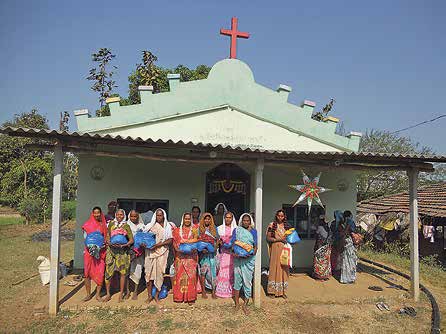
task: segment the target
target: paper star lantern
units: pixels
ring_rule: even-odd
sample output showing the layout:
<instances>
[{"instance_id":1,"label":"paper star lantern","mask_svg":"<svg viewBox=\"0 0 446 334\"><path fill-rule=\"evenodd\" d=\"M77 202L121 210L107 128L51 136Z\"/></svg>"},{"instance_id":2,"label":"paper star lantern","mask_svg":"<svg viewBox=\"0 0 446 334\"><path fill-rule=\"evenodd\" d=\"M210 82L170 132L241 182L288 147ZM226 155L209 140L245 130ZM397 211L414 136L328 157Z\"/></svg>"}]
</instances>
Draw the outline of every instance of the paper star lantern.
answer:
<instances>
[{"instance_id":1,"label":"paper star lantern","mask_svg":"<svg viewBox=\"0 0 446 334\"><path fill-rule=\"evenodd\" d=\"M323 207L323 205L320 199L319 194L331 190L324 187L319 186L318 184L321 174L320 172L312 181L302 170L303 178L303 185L289 185L289 187L298 191L302 193L297 200L293 205L293 207L306 199L309 208L308 212L310 213L311 207L314 199L319 205Z\"/></svg>"}]
</instances>

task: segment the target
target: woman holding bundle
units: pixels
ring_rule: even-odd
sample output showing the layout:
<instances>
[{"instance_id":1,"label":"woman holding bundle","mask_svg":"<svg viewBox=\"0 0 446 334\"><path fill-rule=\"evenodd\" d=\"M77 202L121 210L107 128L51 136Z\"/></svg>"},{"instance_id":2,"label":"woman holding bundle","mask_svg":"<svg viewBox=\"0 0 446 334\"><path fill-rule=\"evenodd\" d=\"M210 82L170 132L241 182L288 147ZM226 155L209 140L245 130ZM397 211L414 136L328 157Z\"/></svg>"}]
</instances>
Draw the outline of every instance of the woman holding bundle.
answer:
<instances>
[{"instance_id":1,"label":"woman holding bundle","mask_svg":"<svg viewBox=\"0 0 446 334\"><path fill-rule=\"evenodd\" d=\"M96 300L100 301L100 292L103 284L105 265L106 250L104 244L100 249L96 244L89 249L86 245L83 252L84 260L84 269L86 296L82 301L87 301L92 298L91 291L91 279L96 283L96 294L95 296ZM107 230L105 217L100 207L94 207L89 218L82 226L82 230L84 231L85 237L91 233L99 232L105 242L105 239L107 234Z\"/></svg>"},{"instance_id":2,"label":"woman holding bundle","mask_svg":"<svg viewBox=\"0 0 446 334\"><path fill-rule=\"evenodd\" d=\"M212 298L216 298L215 292L216 284L216 264L215 253L210 253L206 249L201 252L199 257L200 277L200 281L202 289L202 298L207 299L206 287L212 291ZM201 218L199 228L199 240L210 243L215 249L216 243L218 237L216 229L214 223L214 219L210 213L204 213Z\"/></svg>"},{"instance_id":3,"label":"woman holding bundle","mask_svg":"<svg viewBox=\"0 0 446 334\"><path fill-rule=\"evenodd\" d=\"M249 254L245 257L241 257L234 252L234 301L236 310L240 309L240 290L243 289L243 295L244 304L241 306L245 314L248 314L247 306L250 298L252 297L252 285L255 263L255 255L257 251L257 232L255 229L255 224L251 214L245 213L240 216L238 228L234 229L231 241L232 247L238 243L244 245L244 247L250 247Z\"/></svg>"},{"instance_id":4,"label":"woman holding bundle","mask_svg":"<svg viewBox=\"0 0 446 334\"><path fill-rule=\"evenodd\" d=\"M115 272L120 273L120 287L119 302L122 302L123 299L126 277L129 271L130 261L129 246L133 244L133 235L129 226L125 220L126 214L123 209L118 209L115 215L115 219L109 223L108 229L107 240L108 247L106 257L105 281L107 294L104 296L103 301L106 302L111 299L110 288L111 280ZM114 239L120 235L125 237L126 243L115 243Z\"/></svg>"},{"instance_id":5,"label":"woman holding bundle","mask_svg":"<svg viewBox=\"0 0 446 334\"><path fill-rule=\"evenodd\" d=\"M237 226L234 216L232 212L227 212L224 217L224 224L218 226L217 231L220 238L220 254L218 255L219 259L218 264L219 262L218 272L216 282L216 296L222 298L229 298L233 297L234 270L233 261L233 256L230 248L225 247L230 241L234 230Z\"/></svg>"},{"instance_id":6,"label":"woman holding bundle","mask_svg":"<svg viewBox=\"0 0 446 334\"><path fill-rule=\"evenodd\" d=\"M193 250L191 254L182 253L179 246L184 243L192 243L198 241L198 229L193 228L192 219L192 214L188 212L183 214L180 227L173 231L173 245L175 252L175 261L174 263L175 273L173 285L173 298L175 302L186 302L190 304L194 303L197 297L197 274L198 254L196 250Z\"/></svg>"}]
</instances>

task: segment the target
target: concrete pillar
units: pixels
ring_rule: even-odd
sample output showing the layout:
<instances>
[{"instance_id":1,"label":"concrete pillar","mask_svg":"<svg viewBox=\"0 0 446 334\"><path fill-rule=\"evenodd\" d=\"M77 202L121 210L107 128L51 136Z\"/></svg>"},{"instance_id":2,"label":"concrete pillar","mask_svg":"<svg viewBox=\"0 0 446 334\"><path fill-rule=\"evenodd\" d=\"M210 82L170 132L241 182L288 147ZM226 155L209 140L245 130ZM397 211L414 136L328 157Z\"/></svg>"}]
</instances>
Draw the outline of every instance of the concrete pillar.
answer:
<instances>
[{"instance_id":1,"label":"concrete pillar","mask_svg":"<svg viewBox=\"0 0 446 334\"><path fill-rule=\"evenodd\" d=\"M255 262L254 283L254 303L256 307L261 307L261 301L260 299L262 286L261 283L261 276L262 254L263 226L262 210L263 206L263 180L264 160L258 158L255 171L256 186L255 195L255 219L256 225L255 227L258 233L257 250Z\"/></svg>"},{"instance_id":2,"label":"concrete pillar","mask_svg":"<svg viewBox=\"0 0 446 334\"><path fill-rule=\"evenodd\" d=\"M410 215L410 248L411 270L411 294L414 300L418 302L420 293L419 286L419 257L418 234L418 208L417 189L418 169L412 169L407 172L409 179L409 193Z\"/></svg>"},{"instance_id":3,"label":"concrete pillar","mask_svg":"<svg viewBox=\"0 0 446 334\"><path fill-rule=\"evenodd\" d=\"M53 188L52 215L52 223L51 246L50 252L51 257L50 274L49 306L49 315L56 315L59 307L58 303L59 295L59 271L60 249L60 230L61 216L62 182L63 160L62 144L58 143L55 147L54 152Z\"/></svg>"}]
</instances>

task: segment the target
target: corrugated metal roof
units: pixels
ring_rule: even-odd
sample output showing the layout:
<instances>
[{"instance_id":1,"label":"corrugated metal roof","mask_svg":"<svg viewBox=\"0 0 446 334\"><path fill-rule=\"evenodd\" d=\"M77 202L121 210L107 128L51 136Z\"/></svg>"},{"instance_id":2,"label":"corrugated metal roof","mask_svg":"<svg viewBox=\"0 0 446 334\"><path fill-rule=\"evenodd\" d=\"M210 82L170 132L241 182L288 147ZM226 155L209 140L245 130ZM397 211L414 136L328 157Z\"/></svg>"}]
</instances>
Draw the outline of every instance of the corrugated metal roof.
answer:
<instances>
[{"instance_id":1,"label":"corrugated metal roof","mask_svg":"<svg viewBox=\"0 0 446 334\"><path fill-rule=\"evenodd\" d=\"M118 135L84 133L42 129L4 127L0 129L0 133L15 136L34 137L46 139L58 139L64 141L69 141L76 140L94 142L105 144L131 144L150 147L165 147L207 149L219 150L235 152L257 153L284 157L288 156L294 158L304 158L309 159L314 158L318 160L337 160L366 163L380 162L382 164L385 162L393 163L398 162L417 162L421 163L426 162L431 162L446 163L446 156L436 155L406 154L397 154L365 152L329 152L307 151L292 151L270 150L254 148L243 146L224 145L200 142L198 143L168 140L168 141L149 139L143 139L139 137L134 138L129 136L125 137Z\"/></svg>"},{"instance_id":2,"label":"corrugated metal roof","mask_svg":"<svg viewBox=\"0 0 446 334\"><path fill-rule=\"evenodd\" d=\"M435 217L446 217L446 182L426 186L418 188L418 210L420 214ZM380 215L392 212L402 212L409 213L409 196L408 192L403 192L397 194L381 197L360 202L357 206L358 213L372 213Z\"/></svg>"}]
</instances>

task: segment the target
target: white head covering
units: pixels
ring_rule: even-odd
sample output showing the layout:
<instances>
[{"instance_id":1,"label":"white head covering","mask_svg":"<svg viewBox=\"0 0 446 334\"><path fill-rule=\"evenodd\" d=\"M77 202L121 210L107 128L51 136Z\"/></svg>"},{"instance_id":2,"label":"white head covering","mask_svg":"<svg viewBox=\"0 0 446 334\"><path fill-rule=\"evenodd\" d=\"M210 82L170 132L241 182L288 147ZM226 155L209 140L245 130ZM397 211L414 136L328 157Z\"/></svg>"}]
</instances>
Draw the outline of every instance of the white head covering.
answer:
<instances>
[{"instance_id":1,"label":"white head covering","mask_svg":"<svg viewBox=\"0 0 446 334\"><path fill-rule=\"evenodd\" d=\"M220 202L221 203L218 203L214 209L214 215L217 215L218 208L221 204L223 206L224 210L223 217L228 211L228 210L224 203Z\"/></svg>"},{"instance_id":2,"label":"white head covering","mask_svg":"<svg viewBox=\"0 0 446 334\"><path fill-rule=\"evenodd\" d=\"M126 224L127 221L126 220L127 216L125 210L123 209L118 209L115 213L115 217L111 223L112 224L113 224L119 228ZM124 217L122 221L120 222L119 223L116 217L117 213L121 211L123 213Z\"/></svg>"},{"instance_id":3,"label":"white head covering","mask_svg":"<svg viewBox=\"0 0 446 334\"><path fill-rule=\"evenodd\" d=\"M165 210L161 208L157 208L152 216L150 223L144 226L144 231L147 232L156 224L156 212L158 211L162 211L164 218L164 234L162 242L163 241L172 238L172 223L169 222Z\"/></svg>"},{"instance_id":4,"label":"white head covering","mask_svg":"<svg viewBox=\"0 0 446 334\"><path fill-rule=\"evenodd\" d=\"M180 238L183 238L183 226L184 216L187 214L189 214L191 218L191 222L190 229L188 234L188 238L190 238L192 235L192 228L193 222L192 213L188 212L184 212L182 216L180 226Z\"/></svg>"},{"instance_id":5,"label":"white head covering","mask_svg":"<svg viewBox=\"0 0 446 334\"><path fill-rule=\"evenodd\" d=\"M232 215L231 230L231 235L233 231L237 226L237 222L236 221L233 213L228 211L228 212L225 213L223 217L223 224L217 227L218 233L221 236L225 235L225 228L226 226L225 221L225 217L227 213L231 213Z\"/></svg>"},{"instance_id":6,"label":"white head covering","mask_svg":"<svg viewBox=\"0 0 446 334\"><path fill-rule=\"evenodd\" d=\"M143 230L144 225L140 214L135 210L131 210L128 215L127 218L127 223L132 231L133 235L134 234L140 230ZM136 212L138 215L138 221L137 223L133 223L130 218L130 216L132 212Z\"/></svg>"},{"instance_id":7,"label":"white head covering","mask_svg":"<svg viewBox=\"0 0 446 334\"><path fill-rule=\"evenodd\" d=\"M255 222L252 216L250 215L252 214L247 213L243 213L240 217L239 219L238 226L242 227L242 221L244 216L246 215L250 217L251 221L251 227L254 228L255 226Z\"/></svg>"}]
</instances>

